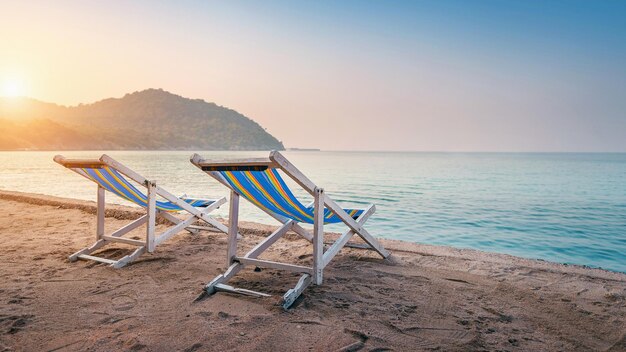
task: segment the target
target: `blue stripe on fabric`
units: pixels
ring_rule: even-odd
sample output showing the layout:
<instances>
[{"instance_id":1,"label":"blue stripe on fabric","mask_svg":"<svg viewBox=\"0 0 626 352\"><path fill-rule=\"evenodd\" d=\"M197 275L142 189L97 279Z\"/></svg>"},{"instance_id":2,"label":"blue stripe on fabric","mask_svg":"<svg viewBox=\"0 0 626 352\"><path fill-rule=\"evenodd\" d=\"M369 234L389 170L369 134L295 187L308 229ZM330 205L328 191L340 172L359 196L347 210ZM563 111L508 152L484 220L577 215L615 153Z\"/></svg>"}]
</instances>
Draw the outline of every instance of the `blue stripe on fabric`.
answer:
<instances>
[{"instance_id":1,"label":"blue stripe on fabric","mask_svg":"<svg viewBox=\"0 0 626 352\"><path fill-rule=\"evenodd\" d=\"M305 207L294 195L276 170L271 169L263 171L219 171L230 186L242 196L261 208L299 222L312 224L314 212L313 207ZM324 211L324 222L328 224L342 222L342 220L329 209L327 207ZM288 199L285 198L271 180L268 174L271 171L285 193ZM365 211L359 208L352 217L356 219ZM355 209L343 209L350 215ZM259 188L260 186L267 193L267 197ZM251 179L257 182L259 186L255 185ZM275 201L277 205L273 204L271 200ZM289 203L289 201L293 202L294 206ZM236 180L241 186L234 182Z\"/></svg>"},{"instance_id":2,"label":"blue stripe on fabric","mask_svg":"<svg viewBox=\"0 0 626 352\"><path fill-rule=\"evenodd\" d=\"M143 207L147 207L147 197L144 193L140 191L118 172L116 170L108 168L97 169L102 173L102 177L93 169L83 169L91 179L105 189L125 199ZM172 202L166 201L156 201L156 208L160 210L169 211L179 211L183 209ZM184 201L195 207L205 207L213 203L213 201L191 199L184 199ZM132 192L128 190L123 186L127 186ZM134 195L133 192L138 195ZM119 182L116 178L120 180Z\"/></svg>"},{"instance_id":3,"label":"blue stripe on fabric","mask_svg":"<svg viewBox=\"0 0 626 352\"><path fill-rule=\"evenodd\" d=\"M136 203L145 207L145 202L138 201L132 194L128 194L120 189L119 184L114 180L110 180L104 176L102 177L96 173L96 169L84 169L91 178L102 187L113 193L114 193L123 198L132 202ZM103 169L97 169L104 173L107 172Z\"/></svg>"},{"instance_id":4,"label":"blue stripe on fabric","mask_svg":"<svg viewBox=\"0 0 626 352\"><path fill-rule=\"evenodd\" d=\"M138 190L127 182L123 182L126 180L121 175L114 170L112 170L109 168L101 169L104 177L107 181L113 185L118 192L118 194L121 193L127 198L138 204L143 206L147 206L147 196ZM123 187L125 186L121 184L112 176L114 175L118 178L135 193L138 195L136 196L128 190Z\"/></svg>"},{"instance_id":5,"label":"blue stripe on fabric","mask_svg":"<svg viewBox=\"0 0 626 352\"><path fill-rule=\"evenodd\" d=\"M284 198L270 180L267 172L251 172L247 174L252 176L268 194L273 200L289 213L289 217L293 219L297 219L298 221L303 222L310 220L306 215L310 216L306 209L293 195L285 186L284 189L289 198L297 207L295 207L289 203L287 199ZM276 177L280 177L279 175L275 175ZM274 171L273 169L268 172ZM256 185L254 185L255 189Z\"/></svg>"},{"instance_id":6,"label":"blue stripe on fabric","mask_svg":"<svg viewBox=\"0 0 626 352\"><path fill-rule=\"evenodd\" d=\"M289 199L297 206L296 210L300 213L301 211L311 217L314 215L311 209L311 211L298 200L292 192L278 172L277 170L273 169L270 171L276 179L280 186L284 191ZM266 174L266 179L269 187L271 187L276 193L278 197L282 197L278 190L270 180ZM307 220L312 221L312 219Z\"/></svg>"},{"instance_id":7,"label":"blue stripe on fabric","mask_svg":"<svg viewBox=\"0 0 626 352\"><path fill-rule=\"evenodd\" d=\"M226 175L227 179L232 186L240 191L239 193L241 194L249 200L261 207L277 214L300 221L300 219L293 214L282 210L267 200L266 198L241 172L230 172ZM240 188L231 178L237 181L241 186Z\"/></svg>"}]
</instances>

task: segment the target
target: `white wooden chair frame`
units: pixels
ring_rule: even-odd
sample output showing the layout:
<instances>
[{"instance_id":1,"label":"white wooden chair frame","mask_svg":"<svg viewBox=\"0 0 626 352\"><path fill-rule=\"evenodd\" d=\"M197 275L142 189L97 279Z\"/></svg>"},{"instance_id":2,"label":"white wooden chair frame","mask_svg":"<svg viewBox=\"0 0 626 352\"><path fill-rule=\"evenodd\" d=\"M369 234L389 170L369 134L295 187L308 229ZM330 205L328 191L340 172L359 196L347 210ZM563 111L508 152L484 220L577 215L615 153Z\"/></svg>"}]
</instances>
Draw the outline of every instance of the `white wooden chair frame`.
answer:
<instances>
[{"instance_id":1,"label":"white wooden chair frame","mask_svg":"<svg viewBox=\"0 0 626 352\"><path fill-rule=\"evenodd\" d=\"M158 245L183 230L196 233L200 230L218 230L228 234L228 228L207 214L218 208L226 202L226 197L220 198L201 210L192 206L180 198L175 196L157 185L155 181L150 181L107 155L103 155L98 159L91 160L67 159L61 155L54 156L54 161L82 176L87 177L79 168L96 168L105 166L115 170L141 185L147 189L147 200L146 214L117 230L107 235L104 230L105 214L105 189L97 184L97 219L96 242L89 246L69 256L69 261L86 260L91 260L107 264L114 268L120 268L130 263L146 252L152 253ZM114 260L90 255L93 252L113 242L123 243L139 247L136 250L118 260ZM168 212L156 208L156 199L157 195L170 202L175 204L191 215L183 221ZM124 235L147 223L145 241L121 237ZM173 225L161 234L156 234L156 218L162 218ZM210 227L193 225L197 219L207 223Z\"/></svg>"},{"instance_id":2,"label":"white wooden chair frame","mask_svg":"<svg viewBox=\"0 0 626 352\"><path fill-rule=\"evenodd\" d=\"M227 256L228 269L208 283L205 287L207 294L213 294L220 291L257 296L270 296L263 293L233 287L225 284L230 279L238 273L246 265L284 270L303 273L295 287L284 294L282 303L283 309L288 309L312 281L316 285L321 285L323 281L323 270L344 246L352 246L348 242L355 233L365 241L366 245L355 244L354 247L372 249L379 253L385 259L391 254L362 226L375 211L375 205L369 205L355 221L349 214L325 193L323 189L318 187L293 165L278 151L272 151L268 158L259 158L239 160L217 161L207 161L197 154L192 155L191 162L230 189L229 228ZM235 191L219 172L210 170L222 167L258 167L279 168L306 191L314 197L314 202L308 206L314 205L314 215L313 234L302 227L297 222L262 208L270 216L282 223L280 227L243 256L237 256L237 243L239 200L240 195ZM261 254L290 230L300 235L313 244L313 267L308 267L258 259ZM340 237L325 250L324 243L324 207L328 208L341 219L348 228Z\"/></svg>"}]
</instances>

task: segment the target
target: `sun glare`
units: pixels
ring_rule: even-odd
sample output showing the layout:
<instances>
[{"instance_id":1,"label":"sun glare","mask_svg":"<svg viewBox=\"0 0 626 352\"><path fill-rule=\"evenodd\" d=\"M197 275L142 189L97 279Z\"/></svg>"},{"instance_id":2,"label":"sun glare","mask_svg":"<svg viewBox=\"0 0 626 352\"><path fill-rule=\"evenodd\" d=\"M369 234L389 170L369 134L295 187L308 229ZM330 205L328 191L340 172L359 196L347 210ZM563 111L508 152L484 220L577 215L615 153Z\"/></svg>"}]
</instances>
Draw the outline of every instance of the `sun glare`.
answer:
<instances>
[{"instance_id":1,"label":"sun glare","mask_svg":"<svg viewBox=\"0 0 626 352\"><path fill-rule=\"evenodd\" d=\"M18 79L7 79L2 83L1 90L1 95L7 97L15 97L23 95L23 83Z\"/></svg>"}]
</instances>

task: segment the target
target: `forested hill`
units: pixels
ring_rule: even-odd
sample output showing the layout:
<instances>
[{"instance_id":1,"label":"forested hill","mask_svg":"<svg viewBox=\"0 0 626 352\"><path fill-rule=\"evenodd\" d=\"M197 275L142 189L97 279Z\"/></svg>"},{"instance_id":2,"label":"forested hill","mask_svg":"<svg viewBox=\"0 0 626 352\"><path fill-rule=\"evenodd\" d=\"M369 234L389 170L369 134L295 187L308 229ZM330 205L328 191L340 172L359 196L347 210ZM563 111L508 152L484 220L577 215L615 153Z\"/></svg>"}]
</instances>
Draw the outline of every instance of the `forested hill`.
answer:
<instances>
[{"instance_id":1,"label":"forested hill","mask_svg":"<svg viewBox=\"0 0 626 352\"><path fill-rule=\"evenodd\" d=\"M177 150L284 150L283 144L253 120L233 110L203 100L185 98L160 89L149 89L128 94L121 98L109 98L94 103L68 107L42 102L27 98L0 98L0 150L112 150L116 149Z\"/></svg>"}]
</instances>

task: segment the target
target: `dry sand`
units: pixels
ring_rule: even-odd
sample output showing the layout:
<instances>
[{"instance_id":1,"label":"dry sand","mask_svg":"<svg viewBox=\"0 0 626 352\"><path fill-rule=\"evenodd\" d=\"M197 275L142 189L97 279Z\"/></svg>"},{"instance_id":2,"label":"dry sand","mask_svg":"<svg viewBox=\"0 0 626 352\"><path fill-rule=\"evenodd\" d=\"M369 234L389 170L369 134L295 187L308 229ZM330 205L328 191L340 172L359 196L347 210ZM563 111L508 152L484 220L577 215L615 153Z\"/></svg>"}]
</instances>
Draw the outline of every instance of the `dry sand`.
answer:
<instances>
[{"instance_id":1,"label":"dry sand","mask_svg":"<svg viewBox=\"0 0 626 352\"><path fill-rule=\"evenodd\" d=\"M265 350L280 351L309 350L379 351L438 350L446 351L505 350L626 351L626 275L607 271L517 258L512 256L395 241L382 241L393 252L395 260L386 262L365 250L344 249L327 269L323 286L310 286L294 309L285 312L277 304L280 296L297 282L297 275L271 270L257 272L247 269L231 281L235 286L264 291L275 296L261 299L219 293L197 301L203 284L224 270L226 237L222 234L204 232L198 235L181 233L128 267L116 270L93 262L68 262L67 255L93 242L95 225L94 203L43 196L0 191L0 350L49 351L89 350L94 351L132 350L137 351ZM311 252L305 241L290 237L276 244L267 257L307 265ZM136 209L115 206L107 215L107 230L118 228L139 214ZM272 230L269 226L244 223L243 247L249 248ZM128 250L122 245L111 245L103 255L118 256Z\"/></svg>"}]
</instances>

